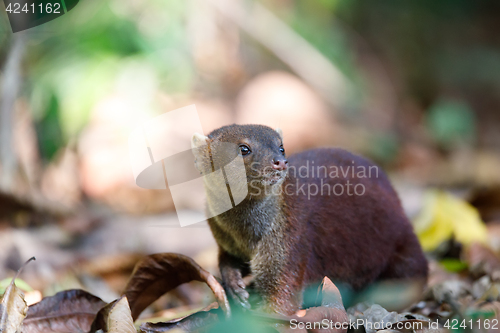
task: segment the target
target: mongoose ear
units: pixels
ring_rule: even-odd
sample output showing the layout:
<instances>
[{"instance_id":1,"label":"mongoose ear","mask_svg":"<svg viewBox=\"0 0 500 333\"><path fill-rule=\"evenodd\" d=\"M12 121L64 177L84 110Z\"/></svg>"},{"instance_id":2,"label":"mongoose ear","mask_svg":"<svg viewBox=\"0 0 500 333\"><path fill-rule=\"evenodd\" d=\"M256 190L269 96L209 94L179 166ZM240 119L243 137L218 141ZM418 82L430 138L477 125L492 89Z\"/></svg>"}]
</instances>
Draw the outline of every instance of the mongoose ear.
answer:
<instances>
[{"instance_id":1,"label":"mongoose ear","mask_svg":"<svg viewBox=\"0 0 500 333\"><path fill-rule=\"evenodd\" d=\"M192 138L191 141L191 148L194 149L195 149L207 144L208 140L208 137L198 133L195 133Z\"/></svg>"},{"instance_id":2,"label":"mongoose ear","mask_svg":"<svg viewBox=\"0 0 500 333\"><path fill-rule=\"evenodd\" d=\"M283 134L281 129L280 128L276 128L276 131L279 135L282 140L283 138Z\"/></svg>"}]
</instances>

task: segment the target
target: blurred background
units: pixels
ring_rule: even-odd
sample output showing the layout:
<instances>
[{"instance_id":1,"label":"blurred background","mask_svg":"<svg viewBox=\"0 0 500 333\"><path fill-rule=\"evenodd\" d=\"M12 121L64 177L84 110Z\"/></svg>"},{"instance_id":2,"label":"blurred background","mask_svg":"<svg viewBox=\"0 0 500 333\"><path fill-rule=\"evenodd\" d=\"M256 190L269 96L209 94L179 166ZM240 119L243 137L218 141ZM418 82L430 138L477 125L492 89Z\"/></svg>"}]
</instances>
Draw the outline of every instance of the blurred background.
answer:
<instances>
[{"instance_id":1,"label":"blurred background","mask_svg":"<svg viewBox=\"0 0 500 333\"><path fill-rule=\"evenodd\" d=\"M158 252L180 252L191 256L207 269L216 273L216 245L206 224L180 229L169 191L141 189L135 185L128 152L128 136L138 124L153 117L195 103L206 135L219 126L235 123L256 123L282 128L287 154L318 146L339 146L371 158L390 174L426 251L453 272L464 268L463 246L479 241L496 254L500 249L499 226L500 218L500 1L435 1L287 0L252 1L248 0L83 0L63 17L23 32L12 34L6 13L0 4L0 279L8 279L28 257L36 256L23 275L33 301L62 289L85 288L109 302L120 294L136 261L144 254ZM208 302L201 286L199 294L179 288L176 295L161 300L158 309ZM187 194L182 208L202 216L203 201L195 195Z\"/></svg>"}]
</instances>

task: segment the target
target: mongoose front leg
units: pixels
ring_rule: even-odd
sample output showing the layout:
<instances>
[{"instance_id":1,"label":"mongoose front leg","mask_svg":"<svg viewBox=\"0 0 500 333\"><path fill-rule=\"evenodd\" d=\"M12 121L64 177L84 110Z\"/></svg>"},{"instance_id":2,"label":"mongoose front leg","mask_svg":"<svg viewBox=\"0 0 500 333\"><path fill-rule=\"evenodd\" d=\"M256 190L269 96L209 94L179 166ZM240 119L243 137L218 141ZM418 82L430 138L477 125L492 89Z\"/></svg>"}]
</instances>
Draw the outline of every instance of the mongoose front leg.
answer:
<instances>
[{"instance_id":1,"label":"mongoose front leg","mask_svg":"<svg viewBox=\"0 0 500 333\"><path fill-rule=\"evenodd\" d=\"M285 272L281 271L273 271L272 266L260 267L257 264L254 280L255 287L262 298L261 310L270 313L277 313L285 315L290 315L299 310L301 301L301 291L299 286L299 292L297 292L297 285L289 279L283 278L283 274L289 278Z\"/></svg>"},{"instance_id":2,"label":"mongoose front leg","mask_svg":"<svg viewBox=\"0 0 500 333\"><path fill-rule=\"evenodd\" d=\"M236 305L250 310L250 304L248 300L249 294L245 288L245 284L243 280L244 276L248 275L249 271L249 267L247 263L233 256L221 249L219 256L219 266L222 278L223 286L230 300L234 301Z\"/></svg>"},{"instance_id":3,"label":"mongoose front leg","mask_svg":"<svg viewBox=\"0 0 500 333\"><path fill-rule=\"evenodd\" d=\"M302 258L298 257L291 260L286 257L282 244L285 242L276 235L270 232L272 238L280 240L274 242L268 240L262 243L256 256L252 259L251 268L255 288L262 298L262 310L271 313L279 313L285 315L290 315L299 310L302 299L302 287L304 270L299 267Z\"/></svg>"}]
</instances>

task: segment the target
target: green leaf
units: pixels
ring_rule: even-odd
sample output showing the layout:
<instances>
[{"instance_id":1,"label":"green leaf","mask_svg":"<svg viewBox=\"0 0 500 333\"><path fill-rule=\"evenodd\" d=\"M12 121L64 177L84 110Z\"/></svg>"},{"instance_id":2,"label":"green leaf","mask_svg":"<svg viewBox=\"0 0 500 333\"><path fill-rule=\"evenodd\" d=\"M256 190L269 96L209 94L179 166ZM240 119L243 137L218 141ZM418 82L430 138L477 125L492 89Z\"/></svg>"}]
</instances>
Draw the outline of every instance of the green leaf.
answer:
<instances>
[{"instance_id":1,"label":"green leaf","mask_svg":"<svg viewBox=\"0 0 500 333\"><path fill-rule=\"evenodd\" d=\"M440 264L447 270L451 272L461 272L468 269L468 264L457 259L455 259L447 258L440 261Z\"/></svg>"},{"instance_id":2,"label":"green leaf","mask_svg":"<svg viewBox=\"0 0 500 333\"><path fill-rule=\"evenodd\" d=\"M15 283L21 290L26 291L33 291L33 290L26 282L21 279L17 278L16 280L15 278ZM5 279L0 281L0 294L6 293L5 292L6 288L9 286L12 280L11 278L7 278Z\"/></svg>"}]
</instances>

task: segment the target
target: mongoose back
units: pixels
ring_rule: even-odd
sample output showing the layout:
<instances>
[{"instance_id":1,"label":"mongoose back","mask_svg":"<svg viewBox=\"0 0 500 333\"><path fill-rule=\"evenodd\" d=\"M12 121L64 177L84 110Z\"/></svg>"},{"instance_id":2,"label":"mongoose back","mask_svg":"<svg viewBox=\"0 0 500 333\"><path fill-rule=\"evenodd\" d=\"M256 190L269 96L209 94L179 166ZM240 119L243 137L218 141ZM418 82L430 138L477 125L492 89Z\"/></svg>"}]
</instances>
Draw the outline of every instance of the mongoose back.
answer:
<instances>
[{"instance_id":1,"label":"mongoose back","mask_svg":"<svg viewBox=\"0 0 500 333\"><path fill-rule=\"evenodd\" d=\"M220 154L225 143L232 143L233 155L239 154L243 158L247 179L240 179L248 189L247 197L233 208L208 219L209 226L219 246L219 265L224 286L231 299L248 308L248 295L242 278L251 272L256 291L262 298L265 311L290 314L301 308L303 288L328 276L331 280L343 282L358 290L378 280L391 279L426 279L428 273L427 262L409 221L405 215L397 195L383 171L366 159L338 148L311 149L286 158L281 132L262 125L230 125L215 130L206 137L198 134L193 135L192 144L198 170L203 171ZM207 181L207 211L212 213L219 199Z\"/></svg>"}]
</instances>

